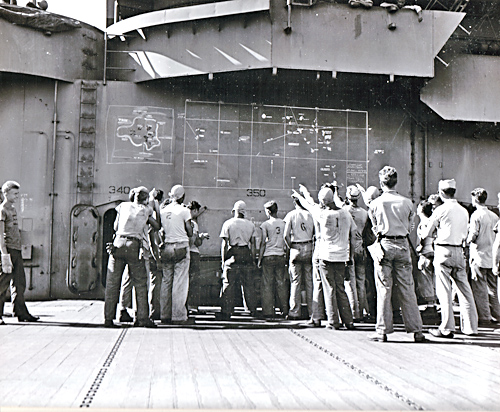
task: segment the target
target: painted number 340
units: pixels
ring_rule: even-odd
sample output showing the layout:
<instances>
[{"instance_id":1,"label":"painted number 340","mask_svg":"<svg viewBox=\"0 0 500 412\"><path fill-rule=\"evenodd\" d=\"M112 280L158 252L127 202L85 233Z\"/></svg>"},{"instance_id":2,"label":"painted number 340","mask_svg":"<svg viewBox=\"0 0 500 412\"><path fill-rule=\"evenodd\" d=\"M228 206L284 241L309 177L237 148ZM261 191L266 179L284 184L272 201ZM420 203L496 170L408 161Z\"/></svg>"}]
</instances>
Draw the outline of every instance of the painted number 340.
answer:
<instances>
[{"instance_id":1,"label":"painted number 340","mask_svg":"<svg viewBox=\"0 0 500 412\"><path fill-rule=\"evenodd\" d=\"M130 187L126 186L122 186L118 187L114 186L109 186L109 193L112 194L118 193L121 194L129 194L130 190L131 190Z\"/></svg>"},{"instance_id":2,"label":"painted number 340","mask_svg":"<svg viewBox=\"0 0 500 412\"><path fill-rule=\"evenodd\" d=\"M247 189L246 194L247 192L247 197L265 197L266 195L266 191L263 189Z\"/></svg>"}]
</instances>

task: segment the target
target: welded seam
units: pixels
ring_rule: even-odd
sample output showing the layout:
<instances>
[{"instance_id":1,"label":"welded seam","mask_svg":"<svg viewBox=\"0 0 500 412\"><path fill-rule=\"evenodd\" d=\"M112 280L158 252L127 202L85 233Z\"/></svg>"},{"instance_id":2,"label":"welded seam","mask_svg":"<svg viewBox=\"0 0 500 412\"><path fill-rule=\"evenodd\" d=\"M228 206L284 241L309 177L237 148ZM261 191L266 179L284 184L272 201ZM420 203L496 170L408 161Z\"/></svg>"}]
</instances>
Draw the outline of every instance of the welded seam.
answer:
<instances>
[{"instance_id":1,"label":"welded seam","mask_svg":"<svg viewBox=\"0 0 500 412\"><path fill-rule=\"evenodd\" d=\"M336 354L293 329L288 329L294 334L313 346L336 360L351 370L389 394L393 397L409 406L413 409L418 410L425 410L425 408L408 398L402 395L390 387L353 364Z\"/></svg>"},{"instance_id":2,"label":"welded seam","mask_svg":"<svg viewBox=\"0 0 500 412\"><path fill-rule=\"evenodd\" d=\"M90 407L99 388L111 364L114 359L117 352L128 330L128 327L121 332L114 345L96 376L90 388L79 407L82 408L88 408Z\"/></svg>"}]
</instances>

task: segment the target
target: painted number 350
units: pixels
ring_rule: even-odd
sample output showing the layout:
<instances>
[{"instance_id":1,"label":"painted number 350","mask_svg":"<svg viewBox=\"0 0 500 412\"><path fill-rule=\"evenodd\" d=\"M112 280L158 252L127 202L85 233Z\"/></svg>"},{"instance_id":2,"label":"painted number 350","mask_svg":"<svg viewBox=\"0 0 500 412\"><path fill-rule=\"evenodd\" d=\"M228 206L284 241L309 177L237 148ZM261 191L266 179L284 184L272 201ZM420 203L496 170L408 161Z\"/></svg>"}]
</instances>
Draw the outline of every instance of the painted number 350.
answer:
<instances>
[{"instance_id":1,"label":"painted number 350","mask_svg":"<svg viewBox=\"0 0 500 412\"><path fill-rule=\"evenodd\" d=\"M247 192L247 197L265 197L266 195L266 191L263 189L247 189L246 194Z\"/></svg>"}]
</instances>

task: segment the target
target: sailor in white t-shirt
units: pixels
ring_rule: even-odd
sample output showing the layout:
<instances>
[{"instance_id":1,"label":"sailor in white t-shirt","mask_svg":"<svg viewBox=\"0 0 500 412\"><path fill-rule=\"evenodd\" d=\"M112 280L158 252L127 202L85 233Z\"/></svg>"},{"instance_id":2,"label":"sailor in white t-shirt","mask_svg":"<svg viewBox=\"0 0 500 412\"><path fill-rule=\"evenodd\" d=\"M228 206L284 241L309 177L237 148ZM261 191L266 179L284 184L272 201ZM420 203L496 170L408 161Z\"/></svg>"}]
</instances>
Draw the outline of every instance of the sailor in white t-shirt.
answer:
<instances>
[{"instance_id":1,"label":"sailor in white t-shirt","mask_svg":"<svg viewBox=\"0 0 500 412\"><path fill-rule=\"evenodd\" d=\"M174 185L169 194L171 201L167 206L160 210L161 224L164 236L161 251L161 257L163 268L160 303L161 309L161 324L190 324L186 307L189 285L189 266L190 262L189 245L189 239L192 235L191 213L189 209L182 203L185 197L185 189L180 185Z\"/></svg>"}]
</instances>

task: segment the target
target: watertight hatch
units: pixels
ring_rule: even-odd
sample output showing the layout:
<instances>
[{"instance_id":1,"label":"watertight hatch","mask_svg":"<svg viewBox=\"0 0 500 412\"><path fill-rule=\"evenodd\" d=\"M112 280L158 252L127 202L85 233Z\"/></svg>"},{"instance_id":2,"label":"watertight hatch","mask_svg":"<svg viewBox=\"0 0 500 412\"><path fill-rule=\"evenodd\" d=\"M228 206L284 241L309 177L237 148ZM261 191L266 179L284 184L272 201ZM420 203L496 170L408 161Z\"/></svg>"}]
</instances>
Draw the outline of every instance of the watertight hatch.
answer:
<instances>
[{"instance_id":1,"label":"watertight hatch","mask_svg":"<svg viewBox=\"0 0 500 412\"><path fill-rule=\"evenodd\" d=\"M75 205L71 211L70 226L70 248L68 269L67 276L67 286L72 293L81 294L91 291L97 287L100 270L98 263L99 237L99 223L100 217L96 208L89 205Z\"/></svg>"}]
</instances>

